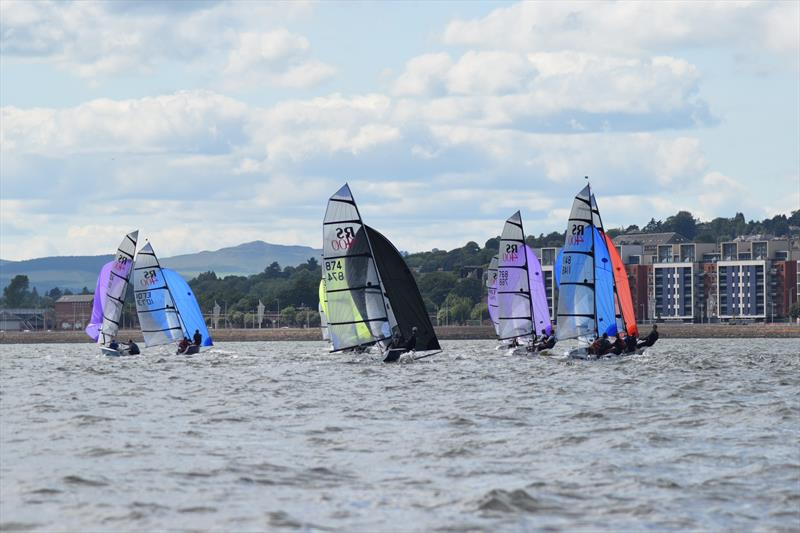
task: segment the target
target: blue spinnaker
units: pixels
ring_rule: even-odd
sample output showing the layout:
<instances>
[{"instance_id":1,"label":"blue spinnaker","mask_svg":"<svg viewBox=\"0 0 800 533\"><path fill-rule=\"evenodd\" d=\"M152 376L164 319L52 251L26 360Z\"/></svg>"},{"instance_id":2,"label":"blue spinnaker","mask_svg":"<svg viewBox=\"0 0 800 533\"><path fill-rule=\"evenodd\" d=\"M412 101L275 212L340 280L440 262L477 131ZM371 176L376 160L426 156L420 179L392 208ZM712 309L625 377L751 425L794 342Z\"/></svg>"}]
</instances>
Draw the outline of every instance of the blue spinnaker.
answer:
<instances>
[{"instance_id":1,"label":"blue spinnaker","mask_svg":"<svg viewBox=\"0 0 800 533\"><path fill-rule=\"evenodd\" d=\"M199 330L203 338L201 346L212 346L213 344L204 319L196 299L191 289L186 281L176 272L166 268L162 268L163 275L181 319L184 335L190 339L193 337L195 330Z\"/></svg>"},{"instance_id":2,"label":"blue spinnaker","mask_svg":"<svg viewBox=\"0 0 800 533\"><path fill-rule=\"evenodd\" d=\"M600 234L596 228L592 228L594 235L595 265L595 287L597 330L599 336L606 332L610 337L616 335L617 329L614 300L614 276L612 263L605 240Z\"/></svg>"}]
</instances>

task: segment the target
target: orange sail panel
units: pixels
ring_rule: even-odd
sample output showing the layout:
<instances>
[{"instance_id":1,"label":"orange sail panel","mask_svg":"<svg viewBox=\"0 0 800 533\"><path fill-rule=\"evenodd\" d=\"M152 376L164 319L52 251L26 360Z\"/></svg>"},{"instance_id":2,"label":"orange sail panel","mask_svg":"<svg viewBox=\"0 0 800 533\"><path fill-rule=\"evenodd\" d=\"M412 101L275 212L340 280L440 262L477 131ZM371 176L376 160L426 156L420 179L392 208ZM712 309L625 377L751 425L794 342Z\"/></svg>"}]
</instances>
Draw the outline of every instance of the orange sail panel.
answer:
<instances>
[{"instance_id":1,"label":"orange sail panel","mask_svg":"<svg viewBox=\"0 0 800 533\"><path fill-rule=\"evenodd\" d=\"M627 335L638 335L638 330L634 312L631 294L626 271L620 257L612 240L608 235L604 235L609 253L611 258L618 300L618 304L621 310L623 320L625 324Z\"/></svg>"}]
</instances>

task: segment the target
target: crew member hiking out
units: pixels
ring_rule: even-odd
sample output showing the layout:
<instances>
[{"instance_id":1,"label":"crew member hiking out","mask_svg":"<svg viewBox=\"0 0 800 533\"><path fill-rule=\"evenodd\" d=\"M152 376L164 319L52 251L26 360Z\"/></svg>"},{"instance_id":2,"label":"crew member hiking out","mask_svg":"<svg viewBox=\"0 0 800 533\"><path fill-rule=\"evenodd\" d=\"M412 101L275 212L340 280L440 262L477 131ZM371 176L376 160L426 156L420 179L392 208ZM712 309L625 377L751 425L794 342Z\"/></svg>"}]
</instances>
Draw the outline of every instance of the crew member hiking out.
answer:
<instances>
[{"instance_id":1,"label":"crew member hiking out","mask_svg":"<svg viewBox=\"0 0 800 533\"><path fill-rule=\"evenodd\" d=\"M137 344L131 339L129 339L127 345L127 350L129 355L138 355L140 354L140 350Z\"/></svg>"},{"instance_id":2,"label":"crew member hiking out","mask_svg":"<svg viewBox=\"0 0 800 533\"><path fill-rule=\"evenodd\" d=\"M546 329L543 329L542 332L541 342L537 346L537 350L542 351L540 350L551 349L556 345L556 339L554 334L547 335Z\"/></svg>"},{"instance_id":3,"label":"crew member hiking out","mask_svg":"<svg viewBox=\"0 0 800 533\"><path fill-rule=\"evenodd\" d=\"M626 345L621 336L621 332L618 331L614 342L611 348L611 352L616 355L621 355L625 349Z\"/></svg>"},{"instance_id":4,"label":"crew member hiking out","mask_svg":"<svg viewBox=\"0 0 800 533\"><path fill-rule=\"evenodd\" d=\"M637 346L637 337L634 335L627 335L625 339L625 353L632 353L636 352Z\"/></svg>"},{"instance_id":5,"label":"crew member hiking out","mask_svg":"<svg viewBox=\"0 0 800 533\"><path fill-rule=\"evenodd\" d=\"M659 338L659 334L657 330L657 325L654 324L651 332L643 339L638 342L637 348L650 347L654 345Z\"/></svg>"}]
</instances>

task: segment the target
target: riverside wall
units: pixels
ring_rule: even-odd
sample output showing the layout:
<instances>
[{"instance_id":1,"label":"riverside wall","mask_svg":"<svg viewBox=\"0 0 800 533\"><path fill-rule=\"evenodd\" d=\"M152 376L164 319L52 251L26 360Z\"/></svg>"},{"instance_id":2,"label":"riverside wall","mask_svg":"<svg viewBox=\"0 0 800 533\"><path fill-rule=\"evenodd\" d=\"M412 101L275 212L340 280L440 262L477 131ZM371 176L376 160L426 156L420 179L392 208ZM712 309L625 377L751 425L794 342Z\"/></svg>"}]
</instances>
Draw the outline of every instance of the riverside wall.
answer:
<instances>
[{"instance_id":1,"label":"riverside wall","mask_svg":"<svg viewBox=\"0 0 800 533\"><path fill-rule=\"evenodd\" d=\"M771 324L759 323L743 325L715 324L685 324L659 323L659 330L662 339L669 338L800 338L800 325L793 323L781 323ZM277 329L267 329L226 329L212 330L211 335L215 342L284 341L321 341L320 329L281 328ZM67 343L91 343L83 331L1 331L0 336L0 344ZM440 340L474 340L495 338L493 329L488 326L448 326L435 328ZM117 338L124 341L131 338L138 342L142 342L141 332L122 330ZM652 326L643 323L639 328L642 335L646 334Z\"/></svg>"}]
</instances>

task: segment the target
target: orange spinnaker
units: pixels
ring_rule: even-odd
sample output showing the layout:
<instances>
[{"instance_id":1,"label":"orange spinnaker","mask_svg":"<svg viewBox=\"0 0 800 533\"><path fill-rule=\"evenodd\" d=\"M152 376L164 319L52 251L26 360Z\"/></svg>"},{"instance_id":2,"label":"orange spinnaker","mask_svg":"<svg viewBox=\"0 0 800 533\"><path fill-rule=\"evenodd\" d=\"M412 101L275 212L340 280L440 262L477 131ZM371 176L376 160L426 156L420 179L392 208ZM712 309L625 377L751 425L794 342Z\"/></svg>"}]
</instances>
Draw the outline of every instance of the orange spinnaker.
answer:
<instances>
[{"instance_id":1,"label":"orange spinnaker","mask_svg":"<svg viewBox=\"0 0 800 533\"><path fill-rule=\"evenodd\" d=\"M638 331L627 274L620 257L612 240L608 235L604 235L611 259L616 287L617 291L618 303L620 307L623 320L625 324L627 334L638 336Z\"/></svg>"}]
</instances>

